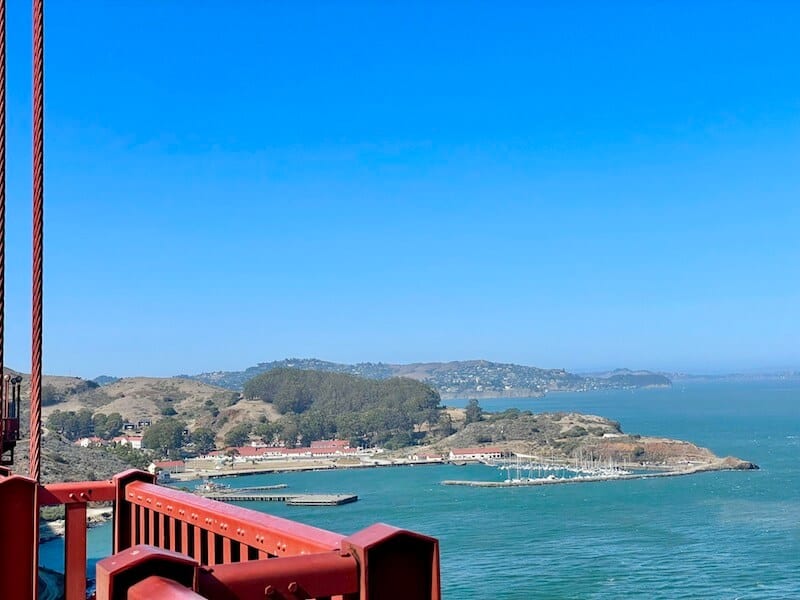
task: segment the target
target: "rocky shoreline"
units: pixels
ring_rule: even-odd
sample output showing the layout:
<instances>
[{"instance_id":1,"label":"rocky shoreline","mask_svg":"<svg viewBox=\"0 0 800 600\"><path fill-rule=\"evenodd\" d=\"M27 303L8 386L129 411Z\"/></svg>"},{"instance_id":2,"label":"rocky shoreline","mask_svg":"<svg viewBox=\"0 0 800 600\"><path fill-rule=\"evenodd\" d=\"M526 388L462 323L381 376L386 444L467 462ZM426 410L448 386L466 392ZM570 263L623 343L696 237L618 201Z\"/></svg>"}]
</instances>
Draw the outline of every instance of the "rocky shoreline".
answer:
<instances>
[{"instance_id":1,"label":"rocky shoreline","mask_svg":"<svg viewBox=\"0 0 800 600\"><path fill-rule=\"evenodd\" d=\"M39 528L39 538L40 544L48 542L64 536L65 534L65 519L55 519L53 520L41 520ZM109 521L113 518L113 506L105 506L103 507L91 507L87 508L87 527L93 527Z\"/></svg>"}]
</instances>

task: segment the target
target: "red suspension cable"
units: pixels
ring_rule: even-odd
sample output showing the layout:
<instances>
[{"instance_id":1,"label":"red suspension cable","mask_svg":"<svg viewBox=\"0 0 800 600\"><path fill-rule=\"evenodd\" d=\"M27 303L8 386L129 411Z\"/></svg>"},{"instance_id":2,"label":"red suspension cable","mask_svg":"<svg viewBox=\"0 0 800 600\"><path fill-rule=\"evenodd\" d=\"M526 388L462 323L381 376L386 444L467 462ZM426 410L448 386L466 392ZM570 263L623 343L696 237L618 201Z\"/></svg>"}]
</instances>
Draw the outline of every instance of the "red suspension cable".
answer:
<instances>
[{"instance_id":1,"label":"red suspension cable","mask_svg":"<svg viewBox=\"0 0 800 600\"><path fill-rule=\"evenodd\" d=\"M5 288L5 232L6 176L6 0L0 0L0 406L4 406L5 390L6 386L4 380L4 322L5 308L4 304Z\"/></svg>"},{"instance_id":2,"label":"red suspension cable","mask_svg":"<svg viewBox=\"0 0 800 600\"><path fill-rule=\"evenodd\" d=\"M40 482L41 458L40 454L41 438L41 400L43 293L43 232L44 210L44 11L43 0L33 0L33 205L33 269L32 292L32 359L31 374L30 443L29 470L31 478Z\"/></svg>"}]
</instances>

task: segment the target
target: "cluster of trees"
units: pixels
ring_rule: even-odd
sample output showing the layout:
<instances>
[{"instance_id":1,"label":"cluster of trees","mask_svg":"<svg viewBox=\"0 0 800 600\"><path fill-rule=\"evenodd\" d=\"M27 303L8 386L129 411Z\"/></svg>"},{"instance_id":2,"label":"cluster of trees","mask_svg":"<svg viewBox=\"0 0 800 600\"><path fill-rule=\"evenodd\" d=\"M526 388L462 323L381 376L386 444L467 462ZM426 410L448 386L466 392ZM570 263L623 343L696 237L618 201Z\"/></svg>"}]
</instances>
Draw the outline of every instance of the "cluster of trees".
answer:
<instances>
[{"instance_id":1,"label":"cluster of trees","mask_svg":"<svg viewBox=\"0 0 800 600\"><path fill-rule=\"evenodd\" d=\"M110 439L120 434L124 423L122 416L118 413L114 412L107 415L100 413L94 414L90 409L82 409L76 412L56 410L52 412L47 421L47 427L73 441L83 437L97 436L106 439Z\"/></svg>"},{"instance_id":2,"label":"cluster of trees","mask_svg":"<svg viewBox=\"0 0 800 600\"><path fill-rule=\"evenodd\" d=\"M199 454L207 453L215 448L215 434L210 428L199 428L190 433L186 430L186 423L182 420L171 417L161 419L148 428L143 435L142 446L147 449L154 450L158 455L180 458L185 447Z\"/></svg>"},{"instance_id":3,"label":"cluster of trees","mask_svg":"<svg viewBox=\"0 0 800 600\"><path fill-rule=\"evenodd\" d=\"M276 438L292 444L299 442L306 445L314 440L336 437L349 440L354 445L382 445L390 448L408 445L421 435L418 430L421 424L438 425L440 420L440 398L438 392L426 384L409 378L394 378L383 380L371 380L347 374L282 368L263 373L248 381L243 388L245 397L271 403L284 416L276 423L263 423L250 426L248 433ZM239 436L249 425L245 424L236 432Z\"/></svg>"},{"instance_id":4,"label":"cluster of trees","mask_svg":"<svg viewBox=\"0 0 800 600\"><path fill-rule=\"evenodd\" d=\"M466 420L466 424L477 422L482 420L483 416L483 411L479 404L477 399L470 399L466 407L465 412Z\"/></svg>"}]
</instances>

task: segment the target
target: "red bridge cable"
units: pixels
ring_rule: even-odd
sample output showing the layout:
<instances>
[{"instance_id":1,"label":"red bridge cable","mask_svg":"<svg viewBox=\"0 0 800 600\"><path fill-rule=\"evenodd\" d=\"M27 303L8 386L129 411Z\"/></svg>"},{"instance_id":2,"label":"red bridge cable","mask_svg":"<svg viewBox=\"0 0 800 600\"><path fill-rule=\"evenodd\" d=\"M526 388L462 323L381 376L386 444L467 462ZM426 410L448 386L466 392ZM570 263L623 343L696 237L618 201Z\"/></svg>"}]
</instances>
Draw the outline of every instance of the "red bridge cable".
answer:
<instances>
[{"instance_id":1,"label":"red bridge cable","mask_svg":"<svg viewBox=\"0 0 800 600\"><path fill-rule=\"evenodd\" d=\"M5 225L6 183L6 0L0 0L0 406L4 406L5 387L4 374L4 323L5 307L4 303L5 289Z\"/></svg>"},{"instance_id":2,"label":"red bridge cable","mask_svg":"<svg viewBox=\"0 0 800 600\"><path fill-rule=\"evenodd\" d=\"M40 449L41 441L41 400L43 300L43 236L44 212L44 0L33 0L33 191L33 266L32 289L32 344L30 430L30 446L29 467L30 477L39 483L41 463Z\"/></svg>"}]
</instances>

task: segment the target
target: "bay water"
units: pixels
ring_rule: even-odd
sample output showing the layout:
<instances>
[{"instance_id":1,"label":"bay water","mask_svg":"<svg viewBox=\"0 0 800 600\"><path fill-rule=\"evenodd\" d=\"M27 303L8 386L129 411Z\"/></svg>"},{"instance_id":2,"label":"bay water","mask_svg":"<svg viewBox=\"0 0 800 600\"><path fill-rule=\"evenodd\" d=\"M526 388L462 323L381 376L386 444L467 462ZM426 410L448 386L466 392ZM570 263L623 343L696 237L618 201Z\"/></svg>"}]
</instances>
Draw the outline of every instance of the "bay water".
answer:
<instances>
[{"instance_id":1,"label":"bay water","mask_svg":"<svg viewBox=\"0 0 800 600\"><path fill-rule=\"evenodd\" d=\"M247 503L248 507L347 534L379 521L433 535L440 540L443 595L448 600L487 598L800 598L800 381L677 384L671 389L550 394L544 398L480 400L484 410L578 411L618 420L626 432L686 439L708 448L720 456L731 455L760 464L760 471L703 473L684 477L518 488L465 488L439 485L443 479L502 479L505 474L480 464L463 467L441 465L260 475L221 480L235 487L287 483L291 492L358 493L359 502L338 507L289 507L276 503ZM90 530L89 551L91 562L109 553L111 529L106 525ZM42 545L42 565L57 569L62 565L63 541ZM465 406L465 400L445 402L452 406Z\"/></svg>"}]
</instances>

